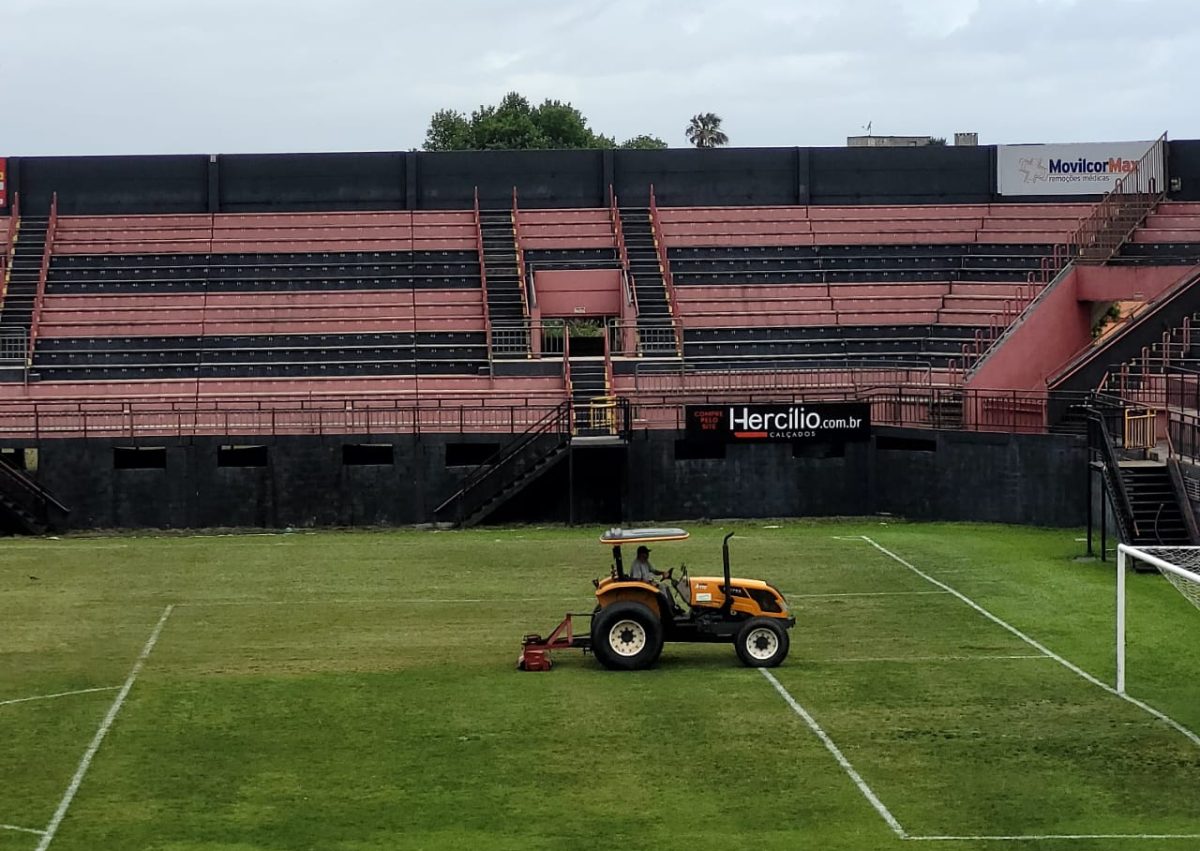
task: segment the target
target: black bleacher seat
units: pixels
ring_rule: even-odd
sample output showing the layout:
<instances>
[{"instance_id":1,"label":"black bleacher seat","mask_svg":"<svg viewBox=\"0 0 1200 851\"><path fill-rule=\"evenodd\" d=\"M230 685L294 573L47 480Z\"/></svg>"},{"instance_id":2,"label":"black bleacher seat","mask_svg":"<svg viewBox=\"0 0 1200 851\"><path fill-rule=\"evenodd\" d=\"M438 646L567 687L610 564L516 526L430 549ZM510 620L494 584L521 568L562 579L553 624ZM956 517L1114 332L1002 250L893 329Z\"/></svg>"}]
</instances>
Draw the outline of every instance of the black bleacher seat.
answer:
<instances>
[{"instance_id":1,"label":"black bleacher seat","mask_svg":"<svg viewBox=\"0 0 1200 851\"><path fill-rule=\"evenodd\" d=\"M973 340L976 328L963 326L921 325L863 325L859 326L801 326L758 328L689 328L684 331L684 360L697 368L731 368L748 361L767 363L777 366L809 366L813 363L833 359L851 359L859 361L916 362L944 368L961 353L962 345Z\"/></svg>"},{"instance_id":2,"label":"black bleacher seat","mask_svg":"<svg viewBox=\"0 0 1200 851\"><path fill-rule=\"evenodd\" d=\"M679 286L712 286L750 284L871 283L948 281L1009 282L1025 281L1028 272L1038 269L1042 258L1052 250L1049 245L907 245L724 247L671 248L670 261L674 283Z\"/></svg>"},{"instance_id":3,"label":"black bleacher seat","mask_svg":"<svg viewBox=\"0 0 1200 851\"><path fill-rule=\"evenodd\" d=\"M450 332L264 335L184 337L41 338L35 354L34 370L44 379L81 380L135 378L239 377L414 374L475 374L487 364L486 336L481 332Z\"/></svg>"},{"instance_id":4,"label":"black bleacher seat","mask_svg":"<svg viewBox=\"0 0 1200 851\"><path fill-rule=\"evenodd\" d=\"M52 294L126 293L302 291L343 289L480 288L479 259L475 251L419 251L411 252L334 252L286 254L54 255L46 287Z\"/></svg>"}]
</instances>

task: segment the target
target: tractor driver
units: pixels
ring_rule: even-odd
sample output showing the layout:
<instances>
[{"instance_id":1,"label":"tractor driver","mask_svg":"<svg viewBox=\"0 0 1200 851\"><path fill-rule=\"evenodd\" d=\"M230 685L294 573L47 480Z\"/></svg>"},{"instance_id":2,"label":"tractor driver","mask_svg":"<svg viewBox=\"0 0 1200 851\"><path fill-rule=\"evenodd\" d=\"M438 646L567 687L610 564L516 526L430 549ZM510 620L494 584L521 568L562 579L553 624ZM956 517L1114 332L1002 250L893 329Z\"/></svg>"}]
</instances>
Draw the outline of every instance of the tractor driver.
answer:
<instances>
[{"instance_id":1,"label":"tractor driver","mask_svg":"<svg viewBox=\"0 0 1200 851\"><path fill-rule=\"evenodd\" d=\"M637 548L635 560L630 565L630 579L656 584L655 576L662 577L666 575L653 568L649 560L650 549L643 544Z\"/></svg>"},{"instance_id":2,"label":"tractor driver","mask_svg":"<svg viewBox=\"0 0 1200 851\"><path fill-rule=\"evenodd\" d=\"M629 577L634 580L646 582L655 585L660 589L659 594L663 596L670 611L679 611L680 607L672 594L673 587L668 579L668 573L661 572L654 569L649 560L650 549L643 544L637 548L635 560L631 563ZM678 593L678 589L674 589Z\"/></svg>"}]
</instances>

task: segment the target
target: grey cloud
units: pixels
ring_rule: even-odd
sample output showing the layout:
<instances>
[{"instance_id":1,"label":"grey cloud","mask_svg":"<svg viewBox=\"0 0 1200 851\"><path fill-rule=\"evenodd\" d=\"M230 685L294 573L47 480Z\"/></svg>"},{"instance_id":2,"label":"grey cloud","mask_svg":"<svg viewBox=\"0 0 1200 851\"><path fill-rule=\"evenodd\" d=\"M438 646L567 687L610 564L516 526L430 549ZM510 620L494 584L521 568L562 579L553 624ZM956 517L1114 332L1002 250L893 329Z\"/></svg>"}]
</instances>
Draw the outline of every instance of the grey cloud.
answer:
<instances>
[{"instance_id":1,"label":"grey cloud","mask_svg":"<svg viewBox=\"0 0 1200 851\"><path fill-rule=\"evenodd\" d=\"M3 20L12 37L0 62L7 108L0 154L43 154L403 149L420 146L430 113L445 106L466 111L516 88L535 100L554 97L573 101L600 131L623 137L649 131L681 146L686 119L701 110L721 113L733 145L839 145L869 120L877 133L932 133L977 130L985 142L1148 138L1165 129L1175 138L1200 136L1194 103L1200 30L1191 0L761 0L753 4L732 0L452 0L443 3L329 0L9 0Z\"/></svg>"}]
</instances>

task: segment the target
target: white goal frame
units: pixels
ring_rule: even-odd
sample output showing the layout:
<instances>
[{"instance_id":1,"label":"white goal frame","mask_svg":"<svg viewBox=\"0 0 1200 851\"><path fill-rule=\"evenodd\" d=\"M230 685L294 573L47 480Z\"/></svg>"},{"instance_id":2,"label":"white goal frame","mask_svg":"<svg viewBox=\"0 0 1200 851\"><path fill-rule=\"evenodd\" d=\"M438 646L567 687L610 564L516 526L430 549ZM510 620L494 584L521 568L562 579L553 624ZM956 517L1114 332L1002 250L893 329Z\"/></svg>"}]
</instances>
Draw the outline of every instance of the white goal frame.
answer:
<instances>
[{"instance_id":1,"label":"white goal frame","mask_svg":"<svg viewBox=\"0 0 1200 851\"><path fill-rule=\"evenodd\" d=\"M1117 674L1116 689L1119 694L1126 695L1126 575L1128 558L1133 558L1152 565L1162 572L1174 575L1200 586L1200 575L1184 569L1138 547L1119 543L1117 550L1116 651ZM1200 552L1200 547L1178 547Z\"/></svg>"}]
</instances>

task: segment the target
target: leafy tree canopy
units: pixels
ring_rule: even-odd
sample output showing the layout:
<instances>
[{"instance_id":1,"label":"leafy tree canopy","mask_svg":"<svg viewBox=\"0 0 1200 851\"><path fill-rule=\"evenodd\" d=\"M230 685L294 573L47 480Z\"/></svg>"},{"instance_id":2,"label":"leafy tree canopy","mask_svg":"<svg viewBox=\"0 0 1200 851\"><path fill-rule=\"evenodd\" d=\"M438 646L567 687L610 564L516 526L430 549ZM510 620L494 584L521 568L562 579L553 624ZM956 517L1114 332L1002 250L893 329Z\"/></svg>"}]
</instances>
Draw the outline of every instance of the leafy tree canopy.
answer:
<instances>
[{"instance_id":1,"label":"leafy tree canopy","mask_svg":"<svg viewBox=\"0 0 1200 851\"><path fill-rule=\"evenodd\" d=\"M468 115L447 108L435 112L431 118L423 148L428 151L563 149L609 149L618 147L614 138L593 132L583 114L569 103L548 99L535 108L518 92L510 92L496 105L483 105ZM621 143L622 148L650 149L667 148L666 142L653 136L639 135Z\"/></svg>"}]
</instances>

